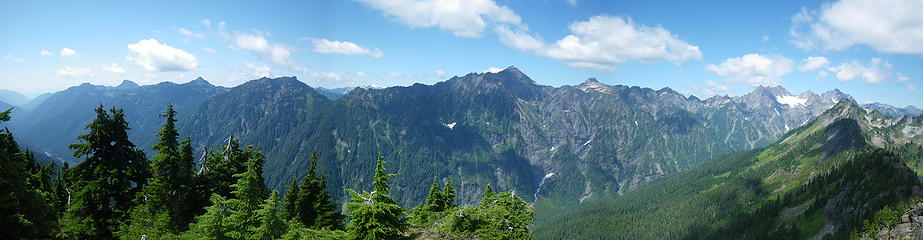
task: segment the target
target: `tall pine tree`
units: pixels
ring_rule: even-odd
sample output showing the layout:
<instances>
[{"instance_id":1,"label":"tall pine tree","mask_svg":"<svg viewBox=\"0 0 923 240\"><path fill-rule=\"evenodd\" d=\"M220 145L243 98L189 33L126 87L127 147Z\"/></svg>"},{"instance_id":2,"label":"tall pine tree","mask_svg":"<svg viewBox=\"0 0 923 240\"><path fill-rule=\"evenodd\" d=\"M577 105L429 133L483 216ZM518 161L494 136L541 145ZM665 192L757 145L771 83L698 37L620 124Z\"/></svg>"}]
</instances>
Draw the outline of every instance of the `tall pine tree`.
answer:
<instances>
[{"instance_id":1,"label":"tall pine tree","mask_svg":"<svg viewBox=\"0 0 923 240\"><path fill-rule=\"evenodd\" d=\"M82 239L113 239L112 234L126 217L133 206L133 198L146 183L149 164L142 151L135 149L135 145L129 141L127 132L129 128L122 109L112 108L107 112L101 104L96 110L96 118L85 127L90 131L77 137L82 142L68 146L75 150L74 157L85 159L70 171L74 194L69 207L60 221L62 237Z\"/></svg>"},{"instance_id":2,"label":"tall pine tree","mask_svg":"<svg viewBox=\"0 0 923 240\"><path fill-rule=\"evenodd\" d=\"M296 208L298 220L307 227L317 229L327 228L328 229L338 229L342 228L342 215L337 212L337 206L331 202L331 196L326 188L326 181L317 172L317 154L313 153L311 159L311 165L307 174L302 180L300 190L297 195L297 201Z\"/></svg>"},{"instance_id":3,"label":"tall pine tree","mask_svg":"<svg viewBox=\"0 0 923 240\"><path fill-rule=\"evenodd\" d=\"M0 132L0 190L0 231L0 235L6 238L15 239L49 238L54 224L54 219L56 212L53 207L54 203L50 180L50 167L36 164L34 157L30 152L20 150L10 131L4 127ZM8 121L11 110L0 112L0 122Z\"/></svg>"}]
</instances>

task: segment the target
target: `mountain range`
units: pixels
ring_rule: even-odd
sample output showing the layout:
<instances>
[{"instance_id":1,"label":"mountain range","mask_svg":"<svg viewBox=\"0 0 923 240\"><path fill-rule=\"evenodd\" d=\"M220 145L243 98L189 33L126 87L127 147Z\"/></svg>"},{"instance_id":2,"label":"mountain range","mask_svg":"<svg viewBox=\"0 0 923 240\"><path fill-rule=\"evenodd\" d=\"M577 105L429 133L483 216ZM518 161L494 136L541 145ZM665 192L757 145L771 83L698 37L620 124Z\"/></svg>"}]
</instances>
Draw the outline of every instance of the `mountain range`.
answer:
<instances>
[{"instance_id":1,"label":"mountain range","mask_svg":"<svg viewBox=\"0 0 923 240\"><path fill-rule=\"evenodd\" d=\"M471 73L431 85L417 84L405 87L338 89L313 88L292 77L256 79L232 88L214 86L200 78L185 84L165 83L141 86L127 80L115 88L85 84L48 95L42 102L14 118L13 126L21 142L49 155L67 161L75 161L66 146L73 142L93 116L92 109L100 104L124 108L132 129L129 136L137 145L146 148L153 144L162 120L156 116L172 103L178 113L180 134L191 138L200 151L225 143L229 137L239 138L242 143L258 145L267 157L264 175L270 188L282 189L293 176L304 176L312 152L319 155L319 170L328 176L331 189L356 188L370 184L375 155L381 153L398 175L392 180L396 186L392 193L398 201L407 204L419 202L426 194L425 189L408 189L399 186L416 186L436 178L450 178L458 184L458 200L463 204L478 201L483 185L490 184L501 190L514 190L528 201L545 201L540 206L567 206L598 198L623 195L651 181L695 167L723 154L761 148L778 141L786 132L800 127L842 100L856 102L848 95L834 89L819 95L809 92L795 95L780 87L758 87L752 92L739 97L717 96L702 100L693 96L688 97L668 88L658 89L603 84L591 78L580 84L555 87L540 85L513 66L496 73ZM338 201L346 201L345 193L333 191Z\"/></svg>"}]
</instances>

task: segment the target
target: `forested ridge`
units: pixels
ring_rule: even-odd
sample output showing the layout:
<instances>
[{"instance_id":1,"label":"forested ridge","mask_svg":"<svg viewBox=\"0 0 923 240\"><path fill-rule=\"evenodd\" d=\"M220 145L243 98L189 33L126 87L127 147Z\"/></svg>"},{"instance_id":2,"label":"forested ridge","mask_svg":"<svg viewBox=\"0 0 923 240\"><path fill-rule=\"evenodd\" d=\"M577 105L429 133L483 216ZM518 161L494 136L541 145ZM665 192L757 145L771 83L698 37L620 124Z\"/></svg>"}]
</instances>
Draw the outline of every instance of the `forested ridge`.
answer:
<instances>
[{"instance_id":1,"label":"forested ridge","mask_svg":"<svg viewBox=\"0 0 923 240\"><path fill-rule=\"evenodd\" d=\"M84 160L75 166L38 163L30 151L21 149L8 129L0 130L0 188L7 192L0 196L0 235L13 239L472 239L532 239L528 226L532 219L532 208L512 191L496 193L487 185L480 203L469 206L458 206L451 179L435 179L426 200L414 208L402 207L390 195L390 178L396 176L388 170L383 156L368 160L376 162L371 189L345 189L352 199L342 207L332 201L325 174L317 170L317 154L311 155L308 172L300 179L292 178L284 193L267 188L262 174L265 157L258 146L241 146L240 141L230 136L224 145L206 149L197 159L189 138L182 138L176 127L177 113L170 104L161 116L164 121L150 159L142 148L134 145L128 138L129 124L122 109L100 106L94 109L96 117L70 147L76 157ZM11 110L0 113L0 122L9 122ZM426 186L399 186L405 188Z\"/></svg>"}]
</instances>

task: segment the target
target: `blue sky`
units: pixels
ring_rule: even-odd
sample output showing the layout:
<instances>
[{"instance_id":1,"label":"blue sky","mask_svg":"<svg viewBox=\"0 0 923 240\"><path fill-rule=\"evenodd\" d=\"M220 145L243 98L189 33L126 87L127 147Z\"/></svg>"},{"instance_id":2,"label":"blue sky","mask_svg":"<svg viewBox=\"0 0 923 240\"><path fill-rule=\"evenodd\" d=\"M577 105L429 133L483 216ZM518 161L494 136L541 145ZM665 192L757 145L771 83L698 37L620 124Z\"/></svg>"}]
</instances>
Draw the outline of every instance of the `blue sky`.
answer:
<instances>
[{"instance_id":1,"label":"blue sky","mask_svg":"<svg viewBox=\"0 0 923 240\"><path fill-rule=\"evenodd\" d=\"M312 86L328 87L409 85L416 82L430 84L455 76L515 65L540 84L555 86L578 84L592 76L607 84L635 85L657 89L665 87L704 98L715 94L742 95L758 85L781 85L796 94L809 90L818 93L837 88L856 97L859 102L878 101L898 106L923 105L923 95L915 88L923 86L923 13L923 2L914 0L767 1L614 1L558 0L530 1L482 0L362 0L354 1L270 1L248 2L206 1L153 1L127 4L122 1L65 2L35 1L0 2L0 87L31 95L58 90L85 82L114 86L126 78L145 85L165 81L186 82L200 76L217 85L234 86L261 76L295 76Z\"/></svg>"}]
</instances>

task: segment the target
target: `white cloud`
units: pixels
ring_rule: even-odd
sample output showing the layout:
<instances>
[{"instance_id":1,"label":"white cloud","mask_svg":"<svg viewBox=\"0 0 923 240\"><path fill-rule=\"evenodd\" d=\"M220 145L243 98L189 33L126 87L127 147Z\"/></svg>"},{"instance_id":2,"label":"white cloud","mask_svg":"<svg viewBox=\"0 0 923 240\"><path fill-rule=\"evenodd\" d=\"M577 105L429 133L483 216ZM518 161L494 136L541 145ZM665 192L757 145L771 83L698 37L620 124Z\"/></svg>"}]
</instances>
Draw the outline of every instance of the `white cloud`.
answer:
<instances>
[{"instance_id":1,"label":"white cloud","mask_svg":"<svg viewBox=\"0 0 923 240\"><path fill-rule=\"evenodd\" d=\"M818 71L817 76L817 78L824 78L828 77L829 73L830 72L826 71L820 70L822 71Z\"/></svg>"},{"instance_id":2,"label":"white cloud","mask_svg":"<svg viewBox=\"0 0 923 240\"><path fill-rule=\"evenodd\" d=\"M266 77L270 78L275 77L270 67L265 65L259 66L249 63L244 63L245 66L252 71L251 76L255 78L259 78Z\"/></svg>"},{"instance_id":3,"label":"white cloud","mask_svg":"<svg viewBox=\"0 0 923 240\"><path fill-rule=\"evenodd\" d=\"M25 62L25 60L20 58L17 58L9 54L8 54L3 57L3 58L8 61L17 63L21 63Z\"/></svg>"},{"instance_id":4,"label":"white cloud","mask_svg":"<svg viewBox=\"0 0 923 240\"><path fill-rule=\"evenodd\" d=\"M257 54L259 56L264 59L283 66L292 66L296 65L295 61L291 58L291 52L288 47L280 44L275 44L271 43L261 36L246 34L241 34L236 36L235 40L236 48L245 51Z\"/></svg>"},{"instance_id":5,"label":"white cloud","mask_svg":"<svg viewBox=\"0 0 923 240\"><path fill-rule=\"evenodd\" d=\"M519 29L512 29L506 26L499 26L495 29L502 43L516 49L563 61L569 66L577 68L583 68L607 71L615 71L615 64L633 61L645 63L667 61L677 64L681 64L691 60L700 60L703 56L698 47L679 39L667 30L659 26L653 27L634 23L631 19L625 20L620 17L602 16L595 16L586 21L572 23L569 27L570 34L552 44L545 44L539 37L531 35L526 31Z\"/></svg>"},{"instance_id":6,"label":"white cloud","mask_svg":"<svg viewBox=\"0 0 923 240\"><path fill-rule=\"evenodd\" d=\"M64 76L68 78L72 78L77 77L86 76L91 74L91 70L88 68L79 68L67 66L63 66L65 67L62 67L57 70L57 74Z\"/></svg>"},{"instance_id":7,"label":"white cloud","mask_svg":"<svg viewBox=\"0 0 923 240\"><path fill-rule=\"evenodd\" d=\"M910 80L909 77L906 76L900 73L899 74L898 72L897 77L898 82L906 82Z\"/></svg>"},{"instance_id":8,"label":"white cloud","mask_svg":"<svg viewBox=\"0 0 923 240\"><path fill-rule=\"evenodd\" d=\"M923 1L915 0L841 0L830 4L823 4L819 10L813 11L803 9L792 18L792 25L788 33L794 38L791 42L798 47L808 49L818 48L829 50L842 50L857 45L866 45L880 52L908 54L923 54L923 13Z\"/></svg>"},{"instance_id":9,"label":"white cloud","mask_svg":"<svg viewBox=\"0 0 923 240\"><path fill-rule=\"evenodd\" d=\"M858 61L845 62L838 65L827 68L827 70L835 73L836 78L842 81L850 81L858 78L865 82L874 84L885 81L891 75L890 70L892 68L890 64L883 60L878 58L872 58L868 65Z\"/></svg>"},{"instance_id":10,"label":"white cloud","mask_svg":"<svg viewBox=\"0 0 923 240\"><path fill-rule=\"evenodd\" d=\"M400 22L409 26L422 28L435 27L452 33L456 36L470 38L477 38L481 36L485 28L491 23L500 24L520 24L522 18L505 6L498 5L492 0L359 0L368 6L381 11L387 16L393 17Z\"/></svg>"},{"instance_id":11,"label":"white cloud","mask_svg":"<svg viewBox=\"0 0 923 240\"><path fill-rule=\"evenodd\" d=\"M62 48L60 51L60 55L64 57L69 57L74 56L77 54L75 50L68 48Z\"/></svg>"},{"instance_id":12,"label":"white cloud","mask_svg":"<svg viewBox=\"0 0 923 240\"><path fill-rule=\"evenodd\" d=\"M436 70L435 73L438 76L444 76L446 73L442 70Z\"/></svg>"},{"instance_id":13,"label":"white cloud","mask_svg":"<svg viewBox=\"0 0 923 240\"><path fill-rule=\"evenodd\" d=\"M772 56L765 56L758 54L748 54L741 57L731 58L724 61L719 65L709 64L705 69L725 78L730 81L735 82L744 82L756 86L762 85L769 86L781 85L781 77L791 72L793 65L793 61L785 57L776 55Z\"/></svg>"},{"instance_id":14,"label":"white cloud","mask_svg":"<svg viewBox=\"0 0 923 240\"><path fill-rule=\"evenodd\" d=\"M811 56L806 58L802 60L801 65L798 69L801 71L811 71L825 67L829 65L830 63L828 59L824 57L820 56L820 57Z\"/></svg>"},{"instance_id":15,"label":"white cloud","mask_svg":"<svg viewBox=\"0 0 923 240\"><path fill-rule=\"evenodd\" d=\"M44 49L41 49L40 52L40 56L50 56L53 54L49 51Z\"/></svg>"},{"instance_id":16,"label":"white cloud","mask_svg":"<svg viewBox=\"0 0 923 240\"><path fill-rule=\"evenodd\" d=\"M321 80L340 81L344 79L345 78L341 75L337 73L329 72L311 72L307 75L311 78Z\"/></svg>"},{"instance_id":17,"label":"white cloud","mask_svg":"<svg viewBox=\"0 0 923 240\"><path fill-rule=\"evenodd\" d=\"M906 88L907 90L912 91L916 90L915 84L914 86L912 83L907 83Z\"/></svg>"},{"instance_id":18,"label":"white cloud","mask_svg":"<svg viewBox=\"0 0 923 240\"><path fill-rule=\"evenodd\" d=\"M503 70L502 68L494 67L490 67L482 71L480 72L482 73L497 73Z\"/></svg>"},{"instance_id":19,"label":"white cloud","mask_svg":"<svg viewBox=\"0 0 923 240\"><path fill-rule=\"evenodd\" d=\"M565 0L565 2L572 6L576 6L578 4L578 0Z\"/></svg>"},{"instance_id":20,"label":"white cloud","mask_svg":"<svg viewBox=\"0 0 923 240\"><path fill-rule=\"evenodd\" d=\"M378 49L372 49L360 46L352 42L344 41L338 41L323 39L306 38L314 44L314 52L328 54L360 55L364 55L376 58L380 58L383 57L383 53Z\"/></svg>"},{"instance_id":21,"label":"white cloud","mask_svg":"<svg viewBox=\"0 0 923 240\"><path fill-rule=\"evenodd\" d=\"M103 71L114 73L123 73L127 72L116 63L110 63L112 64L107 64L102 66L101 69Z\"/></svg>"},{"instance_id":22,"label":"white cloud","mask_svg":"<svg viewBox=\"0 0 923 240\"><path fill-rule=\"evenodd\" d=\"M199 66L198 59L193 55L181 49L175 48L169 45L163 44L152 38L152 39L141 40L136 43L127 45L127 47L133 55L126 56L126 59L137 64L145 69L149 71L183 71L195 69Z\"/></svg>"},{"instance_id":23,"label":"white cloud","mask_svg":"<svg viewBox=\"0 0 923 240\"><path fill-rule=\"evenodd\" d=\"M363 72L356 72L355 75L359 77L366 77L369 75Z\"/></svg>"},{"instance_id":24,"label":"white cloud","mask_svg":"<svg viewBox=\"0 0 923 240\"><path fill-rule=\"evenodd\" d=\"M202 48L201 50L206 53L214 55L218 54L218 51L217 50L212 48L209 48L205 47L207 48Z\"/></svg>"},{"instance_id":25,"label":"white cloud","mask_svg":"<svg viewBox=\"0 0 923 240\"><path fill-rule=\"evenodd\" d=\"M207 27L211 27L211 21L208 19L204 19L200 21L200 25L201 24Z\"/></svg>"},{"instance_id":26,"label":"white cloud","mask_svg":"<svg viewBox=\"0 0 923 240\"><path fill-rule=\"evenodd\" d=\"M388 77L389 76L396 78L403 78L407 77L407 75L400 73L394 72L390 72L392 73L388 73Z\"/></svg>"},{"instance_id":27,"label":"white cloud","mask_svg":"<svg viewBox=\"0 0 923 240\"><path fill-rule=\"evenodd\" d=\"M205 38L205 35L201 34L202 33L197 33L190 31L185 28L179 28L177 31L181 34L186 36L198 38Z\"/></svg>"}]
</instances>

